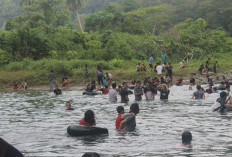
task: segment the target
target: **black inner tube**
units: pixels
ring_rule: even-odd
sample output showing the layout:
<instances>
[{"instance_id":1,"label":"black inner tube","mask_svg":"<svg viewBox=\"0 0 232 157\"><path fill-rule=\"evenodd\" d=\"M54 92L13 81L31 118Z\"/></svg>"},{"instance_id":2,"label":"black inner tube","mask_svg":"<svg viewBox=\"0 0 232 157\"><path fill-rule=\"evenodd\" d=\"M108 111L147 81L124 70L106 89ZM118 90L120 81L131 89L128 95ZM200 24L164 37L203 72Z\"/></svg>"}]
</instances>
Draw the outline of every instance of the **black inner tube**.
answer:
<instances>
[{"instance_id":1,"label":"black inner tube","mask_svg":"<svg viewBox=\"0 0 232 157\"><path fill-rule=\"evenodd\" d=\"M67 129L67 133L71 136L82 136L93 135L108 134L108 130L107 128L103 128L94 126L88 126L76 125L72 125L74 126L69 126Z\"/></svg>"}]
</instances>

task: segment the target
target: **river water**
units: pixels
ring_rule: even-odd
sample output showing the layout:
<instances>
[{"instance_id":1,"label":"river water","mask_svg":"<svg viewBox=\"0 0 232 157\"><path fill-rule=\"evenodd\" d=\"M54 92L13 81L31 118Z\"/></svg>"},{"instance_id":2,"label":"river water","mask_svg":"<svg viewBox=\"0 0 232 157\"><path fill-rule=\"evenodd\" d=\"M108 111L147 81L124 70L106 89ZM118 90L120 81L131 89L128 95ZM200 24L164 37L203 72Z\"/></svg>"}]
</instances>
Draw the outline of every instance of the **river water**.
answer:
<instances>
[{"instance_id":1,"label":"river water","mask_svg":"<svg viewBox=\"0 0 232 157\"><path fill-rule=\"evenodd\" d=\"M127 112L129 109L129 105L134 102L134 95L129 95L130 101L128 105L119 103L117 104L110 104L108 100L108 96L99 95L95 96L83 96L81 90L64 91L62 96L56 97L51 93L47 91L30 91L22 92L0 93L0 113L1 117L0 126L0 136L7 141L23 152L24 155L30 157L80 157L86 152L96 152L100 154L104 157L132 157L136 156L140 157L157 156L186 156L190 157L197 156L232 156L232 135L231 131L232 125L232 114L230 113L223 115L216 113L206 112L220 94L206 94L206 99L201 101L194 100L190 99L194 90L189 92L188 86L177 87L173 85L169 98L169 102L161 102L157 95L154 102L149 102L143 101L139 103L140 107L140 113L136 116L137 126L137 131L132 133L118 133L115 129L115 120L117 116L116 107L122 104ZM96 118L97 126L103 127L107 127L109 131L109 136L81 137L69 137L66 132L68 125L78 124L79 120L83 117L84 113L87 109L91 109L95 112ZM181 135L184 130L190 130L193 136L193 149L186 149L179 146L181 142ZM65 111L65 101L71 101L75 111Z\"/></svg>"}]
</instances>

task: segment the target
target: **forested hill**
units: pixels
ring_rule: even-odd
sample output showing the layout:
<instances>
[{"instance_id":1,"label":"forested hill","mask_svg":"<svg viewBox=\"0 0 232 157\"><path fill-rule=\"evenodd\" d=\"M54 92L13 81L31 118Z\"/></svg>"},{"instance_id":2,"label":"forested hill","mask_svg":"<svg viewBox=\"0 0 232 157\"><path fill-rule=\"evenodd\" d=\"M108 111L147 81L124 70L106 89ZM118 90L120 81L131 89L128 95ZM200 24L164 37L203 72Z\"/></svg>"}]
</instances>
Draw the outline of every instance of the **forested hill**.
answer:
<instances>
[{"instance_id":1,"label":"forested hill","mask_svg":"<svg viewBox=\"0 0 232 157\"><path fill-rule=\"evenodd\" d=\"M118 12L127 12L147 7L160 5L164 4L168 4L172 6L171 11L169 15L168 24L172 26L178 23L183 21L188 18L194 18L192 19L202 18L209 22L208 27L212 28L216 28L221 27L231 34L232 34L232 5L231 0L80 0L81 2L86 1L82 7L79 12L82 14L89 14L94 13L105 8L110 5L116 7ZM14 17L23 13L23 9L19 7L20 0L0 0L0 28L3 28L4 23L10 18Z\"/></svg>"},{"instance_id":2,"label":"forested hill","mask_svg":"<svg viewBox=\"0 0 232 157\"><path fill-rule=\"evenodd\" d=\"M232 52L232 5L231 0L3 0L0 1L1 19L1 24L5 23L3 28L0 32L0 65L6 65L12 62L18 61L22 61L27 58L33 60L47 59L68 60L76 59L113 61L134 60L146 60L151 56L160 56L161 52L165 51L173 62L177 62L182 58L190 57L196 59L215 54Z\"/></svg>"}]
</instances>

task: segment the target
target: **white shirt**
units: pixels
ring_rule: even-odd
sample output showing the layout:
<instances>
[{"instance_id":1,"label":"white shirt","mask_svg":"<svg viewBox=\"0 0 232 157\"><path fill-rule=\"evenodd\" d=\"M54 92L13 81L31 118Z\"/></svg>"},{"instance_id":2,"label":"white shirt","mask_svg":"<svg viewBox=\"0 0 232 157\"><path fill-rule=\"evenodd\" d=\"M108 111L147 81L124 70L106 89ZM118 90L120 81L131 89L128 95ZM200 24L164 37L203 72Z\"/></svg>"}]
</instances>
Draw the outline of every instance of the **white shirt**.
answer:
<instances>
[{"instance_id":1,"label":"white shirt","mask_svg":"<svg viewBox=\"0 0 232 157\"><path fill-rule=\"evenodd\" d=\"M163 66L162 65L158 65L156 68L157 72L158 75L162 74Z\"/></svg>"},{"instance_id":2,"label":"white shirt","mask_svg":"<svg viewBox=\"0 0 232 157\"><path fill-rule=\"evenodd\" d=\"M210 111L213 111L221 106L221 104L220 103L216 101L211 107Z\"/></svg>"},{"instance_id":3,"label":"white shirt","mask_svg":"<svg viewBox=\"0 0 232 157\"><path fill-rule=\"evenodd\" d=\"M109 92L109 98L110 102L117 102L117 93L116 89L110 89Z\"/></svg>"},{"instance_id":4,"label":"white shirt","mask_svg":"<svg viewBox=\"0 0 232 157\"><path fill-rule=\"evenodd\" d=\"M112 74L108 73L108 77L109 79L113 79L113 78ZM104 76L107 78L107 75Z\"/></svg>"},{"instance_id":5,"label":"white shirt","mask_svg":"<svg viewBox=\"0 0 232 157\"><path fill-rule=\"evenodd\" d=\"M179 63L179 68L182 68L184 65L182 61Z\"/></svg>"}]
</instances>

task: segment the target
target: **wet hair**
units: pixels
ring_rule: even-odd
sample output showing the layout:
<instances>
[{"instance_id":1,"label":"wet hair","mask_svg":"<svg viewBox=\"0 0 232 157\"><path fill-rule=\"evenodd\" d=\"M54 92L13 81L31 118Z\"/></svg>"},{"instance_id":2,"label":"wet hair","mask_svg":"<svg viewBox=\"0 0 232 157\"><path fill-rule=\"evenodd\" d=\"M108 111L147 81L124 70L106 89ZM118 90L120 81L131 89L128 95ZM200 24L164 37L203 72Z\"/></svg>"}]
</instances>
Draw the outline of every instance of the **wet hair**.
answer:
<instances>
[{"instance_id":1,"label":"wet hair","mask_svg":"<svg viewBox=\"0 0 232 157\"><path fill-rule=\"evenodd\" d=\"M124 111L124 107L123 106L119 106L116 108L117 112L118 113L122 113Z\"/></svg>"},{"instance_id":2,"label":"wet hair","mask_svg":"<svg viewBox=\"0 0 232 157\"><path fill-rule=\"evenodd\" d=\"M223 91L220 93L220 98L225 98L227 95L227 93Z\"/></svg>"},{"instance_id":3,"label":"wet hair","mask_svg":"<svg viewBox=\"0 0 232 157\"><path fill-rule=\"evenodd\" d=\"M199 90L201 89L201 85L197 85L196 89L197 87L197 90Z\"/></svg>"},{"instance_id":4,"label":"wet hair","mask_svg":"<svg viewBox=\"0 0 232 157\"><path fill-rule=\"evenodd\" d=\"M97 153L93 152L89 152L85 153L82 157L99 157L101 156Z\"/></svg>"},{"instance_id":5,"label":"wet hair","mask_svg":"<svg viewBox=\"0 0 232 157\"><path fill-rule=\"evenodd\" d=\"M108 89L108 85L105 85L105 88Z\"/></svg>"},{"instance_id":6,"label":"wet hair","mask_svg":"<svg viewBox=\"0 0 232 157\"><path fill-rule=\"evenodd\" d=\"M115 89L116 87L116 83L113 83L112 85L112 89L113 87Z\"/></svg>"},{"instance_id":7,"label":"wet hair","mask_svg":"<svg viewBox=\"0 0 232 157\"><path fill-rule=\"evenodd\" d=\"M137 103L133 103L130 107L130 111L136 114L138 114L140 109L139 108L139 104Z\"/></svg>"},{"instance_id":8,"label":"wet hair","mask_svg":"<svg viewBox=\"0 0 232 157\"><path fill-rule=\"evenodd\" d=\"M185 144L191 144L192 139L192 135L191 132L187 131L184 131L182 134L182 143Z\"/></svg>"},{"instance_id":9,"label":"wet hair","mask_svg":"<svg viewBox=\"0 0 232 157\"><path fill-rule=\"evenodd\" d=\"M95 124L95 116L93 111L91 110L87 110L84 115L84 121L91 124Z\"/></svg>"}]
</instances>

